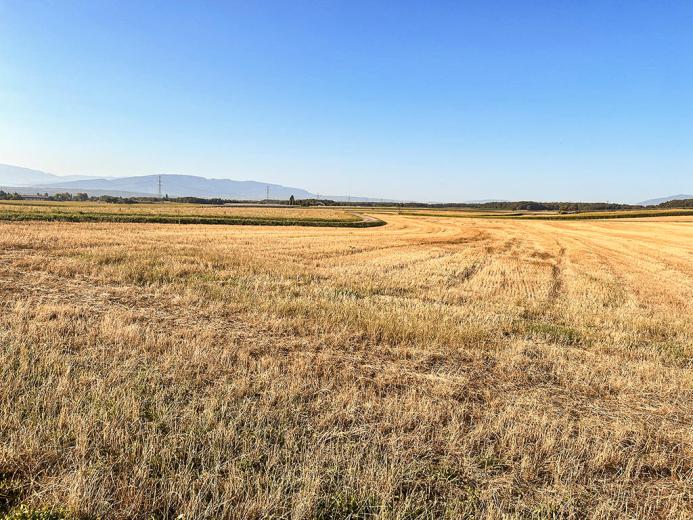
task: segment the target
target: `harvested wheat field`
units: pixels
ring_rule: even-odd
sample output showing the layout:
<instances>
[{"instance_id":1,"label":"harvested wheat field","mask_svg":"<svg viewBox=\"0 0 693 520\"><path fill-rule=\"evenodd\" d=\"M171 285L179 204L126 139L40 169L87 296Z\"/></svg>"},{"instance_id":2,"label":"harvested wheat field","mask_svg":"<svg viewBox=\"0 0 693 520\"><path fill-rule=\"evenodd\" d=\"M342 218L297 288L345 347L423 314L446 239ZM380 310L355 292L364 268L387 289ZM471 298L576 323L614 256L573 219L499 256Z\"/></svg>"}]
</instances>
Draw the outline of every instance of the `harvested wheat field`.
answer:
<instances>
[{"instance_id":1,"label":"harvested wheat field","mask_svg":"<svg viewBox=\"0 0 693 520\"><path fill-rule=\"evenodd\" d=\"M384 518L690 518L693 512L693 217L564 222L389 215L385 226L367 229L112 223L0 222L0 511L52 511L55 518Z\"/></svg>"},{"instance_id":2,"label":"harvested wheat field","mask_svg":"<svg viewBox=\"0 0 693 520\"><path fill-rule=\"evenodd\" d=\"M117 204L90 201L70 202L10 200L6 201L0 200L0 221L57 221L80 222L118 222L247 225L293 225L339 227L373 227L383 224L380 220L374 217L367 218L348 210L333 208L306 208L298 206L286 206L282 207L242 205L206 205L186 203L153 203Z\"/></svg>"}]
</instances>

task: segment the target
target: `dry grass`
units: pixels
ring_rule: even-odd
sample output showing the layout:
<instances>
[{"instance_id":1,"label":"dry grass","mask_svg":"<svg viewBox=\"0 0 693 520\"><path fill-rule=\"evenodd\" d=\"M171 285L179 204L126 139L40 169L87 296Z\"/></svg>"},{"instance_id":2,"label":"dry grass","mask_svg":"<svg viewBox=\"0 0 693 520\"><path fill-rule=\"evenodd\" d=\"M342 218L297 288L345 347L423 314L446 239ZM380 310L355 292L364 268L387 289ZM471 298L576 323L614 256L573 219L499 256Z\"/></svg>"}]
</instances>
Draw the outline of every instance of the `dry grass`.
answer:
<instances>
[{"instance_id":1,"label":"dry grass","mask_svg":"<svg viewBox=\"0 0 693 520\"><path fill-rule=\"evenodd\" d=\"M232 227L129 224L0 223L0 507L58 508L84 518L487 518L689 518L692 514L693 219L561 222L435 218L388 215L388 226L370 229Z\"/></svg>"},{"instance_id":2,"label":"dry grass","mask_svg":"<svg viewBox=\"0 0 693 520\"><path fill-rule=\"evenodd\" d=\"M35 214L55 213L70 214L91 213L125 215L182 216L209 217L231 217L261 219L280 219L333 220L352 221L360 219L348 211L335 208L290 206L280 207L267 207L232 205L227 206L175 203L141 204L116 204L89 201L81 202L33 201L10 201L0 201L0 213L10 212L14 213Z\"/></svg>"}]
</instances>

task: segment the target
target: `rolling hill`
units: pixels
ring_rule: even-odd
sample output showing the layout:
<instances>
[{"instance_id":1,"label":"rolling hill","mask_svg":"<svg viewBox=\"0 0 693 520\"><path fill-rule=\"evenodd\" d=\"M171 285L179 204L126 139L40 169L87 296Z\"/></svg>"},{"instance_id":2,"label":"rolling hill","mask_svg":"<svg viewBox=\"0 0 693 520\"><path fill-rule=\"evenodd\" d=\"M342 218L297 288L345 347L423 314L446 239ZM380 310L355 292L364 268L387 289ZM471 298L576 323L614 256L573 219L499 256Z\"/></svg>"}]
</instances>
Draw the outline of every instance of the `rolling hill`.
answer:
<instances>
[{"instance_id":1,"label":"rolling hill","mask_svg":"<svg viewBox=\"0 0 693 520\"><path fill-rule=\"evenodd\" d=\"M267 198L269 186L269 198L279 200L287 199L292 195L297 199L317 198L318 195L301 188L291 187L254 181L241 181L226 179L209 179L201 176L170 174L108 178L75 176L59 176L37 170L8 165L0 164L0 188L13 188L24 193L49 192L85 192L91 195L106 195L122 196L126 193L130 196L157 196L159 177L162 184L161 193L173 197L181 197L220 198L238 200L261 200ZM325 195L321 198L342 201L372 201L381 200L365 197L354 197Z\"/></svg>"},{"instance_id":2,"label":"rolling hill","mask_svg":"<svg viewBox=\"0 0 693 520\"><path fill-rule=\"evenodd\" d=\"M289 198L292 194L298 199L315 197L312 193L302 189L262 183L254 181L239 181L224 179L209 179L197 176L185 175L163 174L165 175L153 175L107 179L96 179L54 183L45 186L68 191L80 190L87 192L94 190L144 193L154 195L158 195L158 184L160 176L162 185L161 193L166 194L170 197L180 197L187 196L209 198L217 197L226 199L257 200L266 198L268 185L270 198L283 199Z\"/></svg>"},{"instance_id":3,"label":"rolling hill","mask_svg":"<svg viewBox=\"0 0 693 520\"><path fill-rule=\"evenodd\" d=\"M13 187L30 186L60 182L67 182L93 179L97 177L81 176L58 176L43 171L10 165L4 164L0 164L0 186L7 187Z\"/></svg>"},{"instance_id":4,"label":"rolling hill","mask_svg":"<svg viewBox=\"0 0 693 520\"><path fill-rule=\"evenodd\" d=\"M658 198L646 200L639 203L639 205L648 206L655 206L662 203L674 200L682 200L693 199L693 195L689 194L680 194Z\"/></svg>"}]
</instances>

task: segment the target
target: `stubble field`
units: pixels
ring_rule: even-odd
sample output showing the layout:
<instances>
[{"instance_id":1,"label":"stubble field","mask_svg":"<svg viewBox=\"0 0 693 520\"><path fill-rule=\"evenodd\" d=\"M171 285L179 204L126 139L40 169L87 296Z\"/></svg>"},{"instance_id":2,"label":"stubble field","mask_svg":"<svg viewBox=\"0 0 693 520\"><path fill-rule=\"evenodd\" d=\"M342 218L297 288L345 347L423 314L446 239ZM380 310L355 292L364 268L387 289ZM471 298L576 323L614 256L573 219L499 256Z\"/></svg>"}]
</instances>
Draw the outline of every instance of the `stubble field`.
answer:
<instances>
[{"instance_id":1,"label":"stubble field","mask_svg":"<svg viewBox=\"0 0 693 520\"><path fill-rule=\"evenodd\" d=\"M234 225L296 225L325 227L374 227L383 223L375 217L365 217L351 209L315 207L256 205L212 205L170 202L162 203L115 204L96 201L65 202L38 200L0 200L0 221L42 221L87 222L145 223L199 224Z\"/></svg>"},{"instance_id":2,"label":"stubble field","mask_svg":"<svg viewBox=\"0 0 693 520\"><path fill-rule=\"evenodd\" d=\"M0 514L24 507L80 518L476 518L689 518L693 513L693 217L568 222L447 218L390 214L385 226L367 229L0 221Z\"/></svg>"}]
</instances>

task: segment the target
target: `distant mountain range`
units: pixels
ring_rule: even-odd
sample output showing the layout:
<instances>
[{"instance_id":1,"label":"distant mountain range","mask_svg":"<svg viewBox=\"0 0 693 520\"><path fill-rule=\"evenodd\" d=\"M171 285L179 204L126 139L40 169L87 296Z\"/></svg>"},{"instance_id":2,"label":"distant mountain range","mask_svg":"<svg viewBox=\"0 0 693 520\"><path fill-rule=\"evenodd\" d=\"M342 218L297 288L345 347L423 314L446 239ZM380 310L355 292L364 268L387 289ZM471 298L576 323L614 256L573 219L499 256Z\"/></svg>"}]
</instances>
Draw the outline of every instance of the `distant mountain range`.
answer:
<instances>
[{"instance_id":1,"label":"distant mountain range","mask_svg":"<svg viewBox=\"0 0 693 520\"><path fill-rule=\"evenodd\" d=\"M674 200L680 200L693 199L693 195L689 194L680 194L676 195L646 200L641 202L640 201L639 205L647 206L651 206Z\"/></svg>"},{"instance_id":2,"label":"distant mountain range","mask_svg":"<svg viewBox=\"0 0 693 520\"><path fill-rule=\"evenodd\" d=\"M139 196L156 196L159 192L159 179L161 179L161 194L171 197L182 197L219 198L235 200L262 200L267 198L269 187L269 199L286 200L292 195L297 199L319 198L319 196L304 189L253 181L240 181L225 179L211 179L199 176L170 174L109 178L77 176L57 176L46 172L8 165L0 164L0 189L11 189L25 194L43 192L53 193L62 192L85 192L90 195ZM383 200L364 197L322 195L323 199L361 202Z\"/></svg>"},{"instance_id":3,"label":"distant mountain range","mask_svg":"<svg viewBox=\"0 0 693 520\"><path fill-rule=\"evenodd\" d=\"M49 184L55 182L65 182L86 180L95 179L98 177L80 176L58 176L48 173L42 171L4 164L0 164L0 186L26 186L44 184Z\"/></svg>"},{"instance_id":4,"label":"distant mountain range","mask_svg":"<svg viewBox=\"0 0 693 520\"><path fill-rule=\"evenodd\" d=\"M72 176L59 176L42 171L4 164L0 164L0 190L11 191L26 195L40 193L84 192L92 196L108 195L126 197L136 197L157 196L159 192L159 177L161 181L161 193L170 197L182 197L219 198L233 200L262 200L267 198L269 186L269 199L286 200L292 195L297 199L318 198L318 195L304 189L254 181L240 181L225 179L212 179L199 176L170 174L122 177ZM338 201L369 202L402 202L397 200L339 195L322 195L320 198ZM643 201L638 205L651 206L672 200L692 199L693 195L680 194ZM462 201L468 203L507 202L498 199Z\"/></svg>"}]
</instances>

